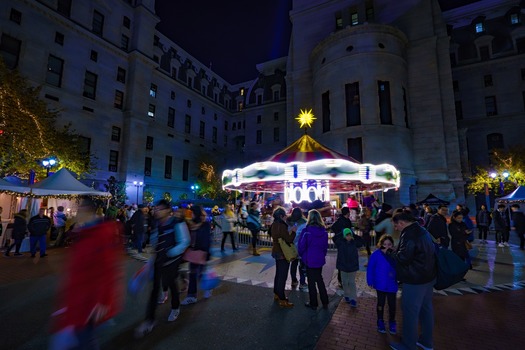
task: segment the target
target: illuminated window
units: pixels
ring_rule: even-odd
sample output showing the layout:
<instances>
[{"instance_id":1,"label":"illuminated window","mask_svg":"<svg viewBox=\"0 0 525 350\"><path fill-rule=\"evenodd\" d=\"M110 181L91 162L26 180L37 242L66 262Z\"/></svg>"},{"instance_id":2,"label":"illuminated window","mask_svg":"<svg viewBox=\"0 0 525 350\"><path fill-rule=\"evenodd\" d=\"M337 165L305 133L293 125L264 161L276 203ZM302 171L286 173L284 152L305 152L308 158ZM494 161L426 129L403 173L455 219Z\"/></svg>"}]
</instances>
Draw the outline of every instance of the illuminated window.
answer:
<instances>
[{"instance_id":1,"label":"illuminated window","mask_svg":"<svg viewBox=\"0 0 525 350\"><path fill-rule=\"evenodd\" d=\"M152 83L150 86L149 96L150 95L152 97L156 98L157 91L157 87L156 85Z\"/></svg>"},{"instance_id":2,"label":"illuminated window","mask_svg":"<svg viewBox=\"0 0 525 350\"><path fill-rule=\"evenodd\" d=\"M123 107L124 94L122 91L116 90L115 89L114 102L114 107L118 109L122 109Z\"/></svg>"},{"instance_id":3,"label":"illuminated window","mask_svg":"<svg viewBox=\"0 0 525 350\"><path fill-rule=\"evenodd\" d=\"M244 88L241 88L240 91L240 96L244 96Z\"/></svg>"},{"instance_id":4,"label":"illuminated window","mask_svg":"<svg viewBox=\"0 0 525 350\"><path fill-rule=\"evenodd\" d=\"M155 116L156 106L152 104L149 104L148 111L148 116L151 118L155 118Z\"/></svg>"},{"instance_id":5,"label":"illuminated window","mask_svg":"<svg viewBox=\"0 0 525 350\"><path fill-rule=\"evenodd\" d=\"M520 22L520 18L518 13L514 13L510 15L510 22L512 25L517 24L521 23Z\"/></svg>"},{"instance_id":6,"label":"illuminated window","mask_svg":"<svg viewBox=\"0 0 525 350\"><path fill-rule=\"evenodd\" d=\"M359 24L358 17L358 13L352 13L351 16L351 25L354 26Z\"/></svg>"},{"instance_id":7,"label":"illuminated window","mask_svg":"<svg viewBox=\"0 0 525 350\"><path fill-rule=\"evenodd\" d=\"M479 22L475 23L475 32L477 33L481 33L485 31L484 23L482 22Z\"/></svg>"},{"instance_id":8,"label":"illuminated window","mask_svg":"<svg viewBox=\"0 0 525 350\"><path fill-rule=\"evenodd\" d=\"M336 15L335 23L336 25L336 29L338 30L343 28L343 23L342 14L341 12L337 12Z\"/></svg>"}]
</instances>

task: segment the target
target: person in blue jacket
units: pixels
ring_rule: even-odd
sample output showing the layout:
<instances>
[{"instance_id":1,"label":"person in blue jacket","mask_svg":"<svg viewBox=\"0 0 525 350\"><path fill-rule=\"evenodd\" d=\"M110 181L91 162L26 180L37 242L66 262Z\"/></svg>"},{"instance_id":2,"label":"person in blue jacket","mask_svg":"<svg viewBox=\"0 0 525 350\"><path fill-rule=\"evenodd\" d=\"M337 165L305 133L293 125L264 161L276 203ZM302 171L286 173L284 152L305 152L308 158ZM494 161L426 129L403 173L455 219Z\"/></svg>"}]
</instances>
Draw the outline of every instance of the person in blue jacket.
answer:
<instances>
[{"instance_id":1,"label":"person in blue jacket","mask_svg":"<svg viewBox=\"0 0 525 350\"><path fill-rule=\"evenodd\" d=\"M354 235L353 231L349 228L345 228L342 232L336 234L333 238L334 243L337 248L337 254L336 267L341 273L342 283L345 301L353 308L357 307L357 292L355 278L356 280L356 274L359 269L359 260L358 249L364 245L364 241L360 236Z\"/></svg>"},{"instance_id":2,"label":"person in blue jacket","mask_svg":"<svg viewBox=\"0 0 525 350\"><path fill-rule=\"evenodd\" d=\"M394 240L392 236L384 234L380 238L377 245L378 249L373 252L370 258L367 270L367 284L376 290L377 294L377 330L381 333L386 333L384 318L385 301L388 301L389 313L389 332L396 335L396 322L395 318L396 312L396 295L398 290L398 286L396 278L395 261L390 257L386 253L388 249L393 249L394 245Z\"/></svg>"}]
</instances>

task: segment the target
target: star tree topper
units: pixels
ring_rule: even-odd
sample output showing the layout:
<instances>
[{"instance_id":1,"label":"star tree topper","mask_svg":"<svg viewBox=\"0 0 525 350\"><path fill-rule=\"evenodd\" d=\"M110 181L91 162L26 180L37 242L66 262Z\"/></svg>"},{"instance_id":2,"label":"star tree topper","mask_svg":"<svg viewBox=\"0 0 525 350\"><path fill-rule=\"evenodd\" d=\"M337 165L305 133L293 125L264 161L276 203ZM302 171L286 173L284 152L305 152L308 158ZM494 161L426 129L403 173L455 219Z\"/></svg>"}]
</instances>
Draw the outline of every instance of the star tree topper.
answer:
<instances>
[{"instance_id":1,"label":"star tree topper","mask_svg":"<svg viewBox=\"0 0 525 350\"><path fill-rule=\"evenodd\" d=\"M303 110L301 108L300 112L301 112L296 119L300 123L300 127L303 128L311 128L311 125L316 118L314 116L311 108L309 111Z\"/></svg>"}]
</instances>

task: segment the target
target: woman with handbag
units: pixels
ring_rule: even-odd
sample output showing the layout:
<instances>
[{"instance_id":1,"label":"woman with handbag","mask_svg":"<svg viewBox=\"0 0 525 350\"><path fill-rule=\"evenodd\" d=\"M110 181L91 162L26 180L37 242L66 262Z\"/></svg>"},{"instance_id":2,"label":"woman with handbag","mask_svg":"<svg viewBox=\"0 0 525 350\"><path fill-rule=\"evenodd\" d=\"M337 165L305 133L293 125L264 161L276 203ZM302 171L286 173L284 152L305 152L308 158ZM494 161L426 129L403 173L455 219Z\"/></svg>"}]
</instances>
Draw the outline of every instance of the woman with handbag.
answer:
<instances>
[{"instance_id":1,"label":"woman with handbag","mask_svg":"<svg viewBox=\"0 0 525 350\"><path fill-rule=\"evenodd\" d=\"M272 250L272 257L275 259L276 265L274 281L274 300L278 301L281 308L291 308L295 305L289 302L285 294L285 288L290 262L285 257L279 242L280 239L289 244L293 244L296 233L296 225L290 232L286 223L286 213L283 207L279 207L274 210L273 215L274 220L270 228L270 233L273 241Z\"/></svg>"},{"instance_id":2,"label":"woman with handbag","mask_svg":"<svg viewBox=\"0 0 525 350\"><path fill-rule=\"evenodd\" d=\"M183 305L189 305L197 302L197 280L201 275L206 265L206 262L210 257L211 233L211 225L206 219L206 212L199 206L191 206L192 215L192 219L189 223L191 241L189 249L206 252L206 261L190 262L189 267L190 272L189 275L189 283L187 297L180 303ZM209 298L211 295L211 289L205 292L204 298Z\"/></svg>"},{"instance_id":3,"label":"woman with handbag","mask_svg":"<svg viewBox=\"0 0 525 350\"><path fill-rule=\"evenodd\" d=\"M329 302L327 291L322 276L322 268L326 262L326 257L328 246L328 235L321 214L316 210L310 210L308 216L306 227L303 230L298 249L301 258L305 264L307 273L309 296L310 302L305 303L305 306L309 307L315 310L318 306L317 289L319 290L319 294L323 307L327 307Z\"/></svg>"}]
</instances>

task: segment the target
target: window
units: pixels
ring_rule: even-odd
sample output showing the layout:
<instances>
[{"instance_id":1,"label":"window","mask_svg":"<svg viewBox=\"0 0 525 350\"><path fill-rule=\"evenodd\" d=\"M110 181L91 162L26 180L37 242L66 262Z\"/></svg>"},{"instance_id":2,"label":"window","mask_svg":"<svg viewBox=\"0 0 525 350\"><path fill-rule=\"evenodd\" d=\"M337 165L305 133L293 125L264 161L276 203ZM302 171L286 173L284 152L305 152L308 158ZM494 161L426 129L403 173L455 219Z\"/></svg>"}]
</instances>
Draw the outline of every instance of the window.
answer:
<instances>
[{"instance_id":1,"label":"window","mask_svg":"<svg viewBox=\"0 0 525 350\"><path fill-rule=\"evenodd\" d=\"M232 123L232 131L236 130L236 123L234 123L236 122Z\"/></svg>"},{"instance_id":2,"label":"window","mask_svg":"<svg viewBox=\"0 0 525 350\"><path fill-rule=\"evenodd\" d=\"M61 32L56 32L55 35L55 40L54 38L55 43L56 43L62 46L64 45L64 34L60 33Z\"/></svg>"},{"instance_id":3,"label":"window","mask_svg":"<svg viewBox=\"0 0 525 350\"><path fill-rule=\"evenodd\" d=\"M199 136L202 139L206 138L205 137L205 123L204 121L200 121Z\"/></svg>"},{"instance_id":4,"label":"window","mask_svg":"<svg viewBox=\"0 0 525 350\"><path fill-rule=\"evenodd\" d=\"M218 117L216 113L214 113L214 121L217 121Z\"/></svg>"},{"instance_id":5,"label":"window","mask_svg":"<svg viewBox=\"0 0 525 350\"><path fill-rule=\"evenodd\" d=\"M172 177L172 156L165 156L165 173L164 177L168 179L171 179Z\"/></svg>"},{"instance_id":6,"label":"window","mask_svg":"<svg viewBox=\"0 0 525 350\"><path fill-rule=\"evenodd\" d=\"M46 76L46 83L57 87L61 87L61 82L63 70L63 66L64 62L63 60L53 55L49 55Z\"/></svg>"},{"instance_id":7,"label":"window","mask_svg":"<svg viewBox=\"0 0 525 350\"><path fill-rule=\"evenodd\" d=\"M186 115L185 118L185 133L189 134L190 132L191 134L191 117L190 115Z\"/></svg>"},{"instance_id":8,"label":"window","mask_svg":"<svg viewBox=\"0 0 525 350\"><path fill-rule=\"evenodd\" d=\"M454 80L453 83L453 91L455 92L459 92L459 82L456 80Z\"/></svg>"},{"instance_id":9,"label":"window","mask_svg":"<svg viewBox=\"0 0 525 350\"><path fill-rule=\"evenodd\" d=\"M490 54L489 47L487 46L483 46L479 48L480 58L483 61L489 60L490 58Z\"/></svg>"},{"instance_id":10,"label":"window","mask_svg":"<svg viewBox=\"0 0 525 350\"><path fill-rule=\"evenodd\" d=\"M57 3L57 12L67 17L70 17L71 9L71 0L58 0Z\"/></svg>"},{"instance_id":11,"label":"window","mask_svg":"<svg viewBox=\"0 0 525 350\"><path fill-rule=\"evenodd\" d=\"M97 62L98 58L98 52L94 50L91 50L90 55L90 59L95 62Z\"/></svg>"},{"instance_id":12,"label":"window","mask_svg":"<svg viewBox=\"0 0 525 350\"><path fill-rule=\"evenodd\" d=\"M212 130L212 143L216 144L217 142L217 127L213 127Z\"/></svg>"},{"instance_id":13,"label":"window","mask_svg":"<svg viewBox=\"0 0 525 350\"><path fill-rule=\"evenodd\" d=\"M191 100L189 98L187 101L187 107L190 108L191 108L192 104Z\"/></svg>"},{"instance_id":14,"label":"window","mask_svg":"<svg viewBox=\"0 0 525 350\"><path fill-rule=\"evenodd\" d=\"M238 102L238 110L236 111L241 112L243 109L243 102Z\"/></svg>"},{"instance_id":15,"label":"window","mask_svg":"<svg viewBox=\"0 0 525 350\"><path fill-rule=\"evenodd\" d=\"M171 77L174 79L178 78L177 77L177 69L174 67L172 67L171 73Z\"/></svg>"},{"instance_id":16,"label":"window","mask_svg":"<svg viewBox=\"0 0 525 350\"><path fill-rule=\"evenodd\" d=\"M241 122L239 122L241 121L237 122L237 127L240 131L241 129Z\"/></svg>"},{"instance_id":17,"label":"window","mask_svg":"<svg viewBox=\"0 0 525 350\"><path fill-rule=\"evenodd\" d=\"M122 83L125 83L126 79L126 70L120 67L119 66L117 72L117 76L116 80Z\"/></svg>"},{"instance_id":18,"label":"window","mask_svg":"<svg viewBox=\"0 0 525 350\"><path fill-rule=\"evenodd\" d=\"M16 68L18 63L21 45L21 41L2 32L0 47L0 53L4 60L4 62L9 69L13 69Z\"/></svg>"},{"instance_id":19,"label":"window","mask_svg":"<svg viewBox=\"0 0 525 350\"><path fill-rule=\"evenodd\" d=\"M520 18L518 13L512 13L510 16L510 24L512 25L519 24L520 22Z\"/></svg>"},{"instance_id":20,"label":"window","mask_svg":"<svg viewBox=\"0 0 525 350\"><path fill-rule=\"evenodd\" d=\"M168 119L167 123L168 127L174 128L175 118L175 109L170 107L168 109Z\"/></svg>"},{"instance_id":21,"label":"window","mask_svg":"<svg viewBox=\"0 0 525 350\"><path fill-rule=\"evenodd\" d=\"M363 162L362 143L362 139L363 138L360 137L356 138L351 138L347 139L347 142L348 156L362 163Z\"/></svg>"},{"instance_id":22,"label":"window","mask_svg":"<svg viewBox=\"0 0 525 350\"><path fill-rule=\"evenodd\" d=\"M274 121L278 121L279 119L279 112L274 112Z\"/></svg>"},{"instance_id":23,"label":"window","mask_svg":"<svg viewBox=\"0 0 525 350\"><path fill-rule=\"evenodd\" d=\"M92 32L98 35L101 36L103 35L104 17L101 13L96 10L94 10L93 14L92 25Z\"/></svg>"},{"instance_id":24,"label":"window","mask_svg":"<svg viewBox=\"0 0 525 350\"><path fill-rule=\"evenodd\" d=\"M148 117L152 118L156 118L155 117L156 106L152 104L149 104L148 111Z\"/></svg>"},{"instance_id":25,"label":"window","mask_svg":"<svg viewBox=\"0 0 525 350\"><path fill-rule=\"evenodd\" d=\"M366 11L365 9L366 15L366 20L369 21L373 21L375 18L375 16L373 2L372 0L368 0L366 3Z\"/></svg>"},{"instance_id":26,"label":"window","mask_svg":"<svg viewBox=\"0 0 525 350\"><path fill-rule=\"evenodd\" d=\"M205 107L201 107L201 114L204 115L205 113Z\"/></svg>"},{"instance_id":27,"label":"window","mask_svg":"<svg viewBox=\"0 0 525 350\"><path fill-rule=\"evenodd\" d=\"M10 20L18 24L21 24L22 13L19 11L13 8L11 8L10 16Z\"/></svg>"},{"instance_id":28,"label":"window","mask_svg":"<svg viewBox=\"0 0 525 350\"><path fill-rule=\"evenodd\" d=\"M114 101L114 107L118 109L123 109L124 92L123 94L123 92L119 90L115 90Z\"/></svg>"},{"instance_id":29,"label":"window","mask_svg":"<svg viewBox=\"0 0 525 350\"><path fill-rule=\"evenodd\" d=\"M171 100L175 100L175 98L176 96L174 91L171 91L170 96Z\"/></svg>"},{"instance_id":30,"label":"window","mask_svg":"<svg viewBox=\"0 0 525 350\"><path fill-rule=\"evenodd\" d=\"M280 92L281 91L277 90L273 92L273 100L275 101L279 101L280 97Z\"/></svg>"},{"instance_id":31,"label":"window","mask_svg":"<svg viewBox=\"0 0 525 350\"><path fill-rule=\"evenodd\" d=\"M153 148L154 138L150 136L147 136L146 143L146 150L153 150Z\"/></svg>"},{"instance_id":32,"label":"window","mask_svg":"<svg viewBox=\"0 0 525 350\"><path fill-rule=\"evenodd\" d=\"M341 12L337 12L335 16L336 16L335 21L336 26L336 30L339 30L343 28L343 23L342 14Z\"/></svg>"},{"instance_id":33,"label":"window","mask_svg":"<svg viewBox=\"0 0 525 350\"><path fill-rule=\"evenodd\" d=\"M189 160L185 159L183 160L182 175L182 181L188 181L189 167Z\"/></svg>"},{"instance_id":34,"label":"window","mask_svg":"<svg viewBox=\"0 0 525 350\"><path fill-rule=\"evenodd\" d=\"M260 95L257 95L257 105L261 105L262 103L262 98L263 98L262 94L258 94Z\"/></svg>"},{"instance_id":35,"label":"window","mask_svg":"<svg viewBox=\"0 0 525 350\"><path fill-rule=\"evenodd\" d=\"M518 53L520 54L525 53L525 37L521 38L516 39L516 48Z\"/></svg>"},{"instance_id":36,"label":"window","mask_svg":"<svg viewBox=\"0 0 525 350\"><path fill-rule=\"evenodd\" d=\"M492 75L488 74L490 75L485 75L484 78L484 86L487 87L493 86L493 82Z\"/></svg>"},{"instance_id":37,"label":"window","mask_svg":"<svg viewBox=\"0 0 525 350\"><path fill-rule=\"evenodd\" d=\"M78 145L79 153L82 155L90 155L90 149L91 139L87 137L81 136L79 136L78 139L79 144Z\"/></svg>"},{"instance_id":38,"label":"window","mask_svg":"<svg viewBox=\"0 0 525 350\"><path fill-rule=\"evenodd\" d=\"M489 151L491 151L504 148L504 144L503 135L499 133L493 133L488 135L487 136L487 147Z\"/></svg>"},{"instance_id":39,"label":"window","mask_svg":"<svg viewBox=\"0 0 525 350\"><path fill-rule=\"evenodd\" d=\"M152 97L156 98L157 92L157 87L156 85L152 83L150 86L149 96L150 95Z\"/></svg>"},{"instance_id":40,"label":"window","mask_svg":"<svg viewBox=\"0 0 525 350\"><path fill-rule=\"evenodd\" d=\"M111 139L113 141L120 142L121 132L121 128L114 126L112 126L112 130Z\"/></svg>"},{"instance_id":41,"label":"window","mask_svg":"<svg viewBox=\"0 0 525 350\"><path fill-rule=\"evenodd\" d=\"M244 95L244 88L241 88L239 92L241 97L242 96Z\"/></svg>"},{"instance_id":42,"label":"window","mask_svg":"<svg viewBox=\"0 0 525 350\"><path fill-rule=\"evenodd\" d=\"M456 121L457 120L461 120L463 119L462 102L460 101L455 101Z\"/></svg>"},{"instance_id":43,"label":"window","mask_svg":"<svg viewBox=\"0 0 525 350\"><path fill-rule=\"evenodd\" d=\"M477 33L481 33L485 31L485 27L483 22L479 22L475 23L475 32Z\"/></svg>"},{"instance_id":44,"label":"window","mask_svg":"<svg viewBox=\"0 0 525 350\"><path fill-rule=\"evenodd\" d=\"M380 118L381 124L392 124L392 122L390 92L389 81L378 81L379 108Z\"/></svg>"},{"instance_id":45,"label":"window","mask_svg":"<svg viewBox=\"0 0 525 350\"><path fill-rule=\"evenodd\" d=\"M224 143L224 147L227 147L228 143L228 139L227 135L224 135L224 141L223 139Z\"/></svg>"},{"instance_id":46,"label":"window","mask_svg":"<svg viewBox=\"0 0 525 350\"><path fill-rule=\"evenodd\" d=\"M224 130L227 131L228 131L228 121L225 121L224 124Z\"/></svg>"},{"instance_id":47,"label":"window","mask_svg":"<svg viewBox=\"0 0 525 350\"><path fill-rule=\"evenodd\" d=\"M188 85L191 89L192 85L192 81L193 83L192 78L188 78Z\"/></svg>"},{"instance_id":48,"label":"window","mask_svg":"<svg viewBox=\"0 0 525 350\"><path fill-rule=\"evenodd\" d=\"M359 24L358 17L358 13L356 12L351 14L351 25L354 26Z\"/></svg>"},{"instance_id":49,"label":"window","mask_svg":"<svg viewBox=\"0 0 525 350\"><path fill-rule=\"evenodd\" d=\"M125 51L128 51L129 43L129 37L123 34L121 36L121 43L120 48Z\"/></svg>"},{"instance_id":50,"label":"window","mask_svg":"<svg viewBox=\"0 0 525 350\"><path fill-rule=\"evenodd\" d=\"M261 115L257 115L256 119L256 123L259 124L261 124L261 119L262 119Z\"/></svg>"},{"instance_id":51,"label":"window","mask_svg":"<svg viewBox=\"0 0 525 350\"><path fill-rule=\"evenodd\" d=\"M496 97L494 96L487 96L486 98L485 96L485 101L486 115L489 116L494 116L498 114L497 112Z\"/></svg>"},{"instance_id":52,"label":"window","mask_svg":"<svg viewBox=\"0 0 525 350\"><path fill-rule=\"evenodd\" d=\"M96 94L97 82L98 76L92 72L86 71L85 74L84 83L84 87L83 96L91 99L95 99L96 98Z\"/></svg>"},{"instance_id":53,"label":"window","mask_svg":"<svg viewBox=\"0 0 525 350\"><path fill-rule=\"evenodd\" d=\"M257 130L256 133L256 144L262 144L262 130Z\"/></svg>"},{"instance_id":54,"label":"window","mask_svg":"<svg viewBox=\"0 0 525 350\"><path fill-rule=\"evenodd\" d=\"M114 150L110 150L109 163L109 165L108 170L112 172L117 172L118 166L119 152Z\"/></svg>"},{"instance_id":55,"label":"window","mask_svg":"<svg viewBox=\"0 0 525 350\"><path fill-rule=\"evenodd\" d=\"M152 158L150 157L145 157L144 171L144 175L147 176L151 176L152 174Z\"/></svg>"},{"instance_id":56,"label":"window","mask_svg":"<svg viewBox=\"0 0 525 350\"><path fill-rule=\"evenodd\" d=\"M277 127L275 128L274 128L273 132L273 136L274 142L279 142L280 138L280 131L278 127Z\"/></svg>"},{"instance_id":57,"label":"window","mask_svg":"<svg viewBox=\"0 0 525 350\"><path fill-rule=\"evenodd\" d=\"M330 117L330 95L328 90L327 92L323 93L322 96L322 127L323 133L330 131L330 126L331 122Z\"/></svg>"},{"instance_id":58,"label":"window","mask_svg":"<svg viewBox=\"0 0 525 350\"><path fill-rule=\"evenodd\" d=\"M130 27L130 18L126 16L123 16L123 20L122 24L124 27L129 29Z\"/></svg>"},{"instance_id":59,"label":"window","mask_svg":"<svg viewBox=\"0 0 525 350\"><path fill-rule=\"evenodd\" d=\"M360 82L353 82L355 83L345 84L345 91L346 113L346 127L352 126L361 125L360 108L359 83Z\"/></svg>"},{"instance_id":60,"label":"window","mask_svg":"<svg viewBox=\"0 0 525 350\"><path fill-rule=\"evenodd\" d=\"M154 35L153 41L153 45L156 46L160 46L160 38L156 35Z\"/></svg>"}]
</instances>

